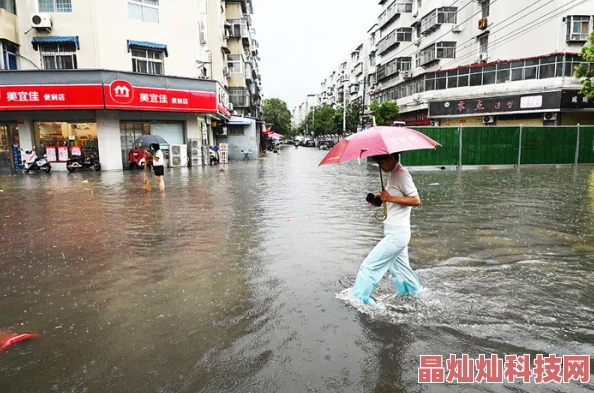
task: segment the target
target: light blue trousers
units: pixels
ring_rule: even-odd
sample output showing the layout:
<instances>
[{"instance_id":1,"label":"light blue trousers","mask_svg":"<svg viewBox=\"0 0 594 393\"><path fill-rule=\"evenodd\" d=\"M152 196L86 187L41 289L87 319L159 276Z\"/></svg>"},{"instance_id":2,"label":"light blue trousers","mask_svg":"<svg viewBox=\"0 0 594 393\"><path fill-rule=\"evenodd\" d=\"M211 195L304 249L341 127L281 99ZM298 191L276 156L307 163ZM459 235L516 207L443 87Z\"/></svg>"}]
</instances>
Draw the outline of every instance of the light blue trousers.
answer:
<instances>
[{"instance_id":1,"label":"light blue trousers","mask_svg":"<svg viewBox=\"0 0 594 393\"><path fill-rule=\"evenodd\" d=\"M419 293L422 287L417 276L412 270L409 264L408 251L408 246L411 236L411 232L410 227L397 227L384 224L384 231L385 237L377 244L364 261L361 266L354 285L353 290L354 296L366 304L373 305L377 304L370 297L387 271L390 270L392 277L393 284L397 292L402 295L413 295Z\"/></svg>"}]
</instances>

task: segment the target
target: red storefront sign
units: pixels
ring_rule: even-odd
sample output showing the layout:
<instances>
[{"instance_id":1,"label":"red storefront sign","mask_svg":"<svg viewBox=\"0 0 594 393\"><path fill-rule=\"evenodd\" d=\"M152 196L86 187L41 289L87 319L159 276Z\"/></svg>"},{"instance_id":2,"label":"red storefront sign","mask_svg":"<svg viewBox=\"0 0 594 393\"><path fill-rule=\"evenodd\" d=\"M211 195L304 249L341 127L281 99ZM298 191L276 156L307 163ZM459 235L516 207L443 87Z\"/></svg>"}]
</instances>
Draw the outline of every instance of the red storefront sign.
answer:
<instances>
[{"instance_id":1,"label":"red storefront sign","mask_svg":"<svg viewBox=\"0 0 594 393\"><path fill-rule=\"evenodd\" d=\"M129 82L120 80L104 86L105 104L105 109L144 110L184 112L197 112L210 113L217 112L217 100L215 92L204 92L138 87L132 86Z\"/></svg>"},{"instance_id":2,"label":"red storefront sign","mask_svg":"<svg viewBox=\"0 0 594 393\"><path fill-rule=\"evenodd\" d=\"M5 110L65 110L88 109L109 109L206 113L220 113L230 118L230 113L222 104L218 103L216 92L178 90L142 87L134 87L128 81L119 80L107 85L98 84L94 85L46 85L0 86L0 111Z\"/></svg>"},{"instance_id":3,"label":"red storefront sign","mask_svg":"<svg viewBox=\"0 0 594 393\"><path fill-rule=\"evenodd\" d=\"M104 109L102 85L28 85L26 86L0 86L0 110L37 110L60 109Z\"/></svg>"},{"instance_id":4,"label":"red storefront sign","mask_svg":"<svg viewBox=\"0 0 594 393\"><path fill-rule=\"evenodd\" d=\"M427 110L421 110L417 111L405 113L401 113L399 117L399 121L403 121L406 122L406 125L413 126L421 126L430 125L430 119L428 118L428 114Z\"/></svg>"}]
</instances>

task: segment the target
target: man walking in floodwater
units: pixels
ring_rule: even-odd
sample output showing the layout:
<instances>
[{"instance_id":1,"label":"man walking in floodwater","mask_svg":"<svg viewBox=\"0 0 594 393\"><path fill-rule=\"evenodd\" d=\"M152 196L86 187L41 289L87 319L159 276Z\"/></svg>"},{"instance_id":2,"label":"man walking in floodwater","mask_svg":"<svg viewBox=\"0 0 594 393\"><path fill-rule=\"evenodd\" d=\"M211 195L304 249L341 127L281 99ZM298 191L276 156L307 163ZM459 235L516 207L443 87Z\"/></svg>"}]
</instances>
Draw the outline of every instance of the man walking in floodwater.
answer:
<instances>
[{"instance_id":1,"label":"man walking in floodwater","mask_svg":"<svg viewBox=\"0 0 594 393\"><path fill-rule=\"evenodd\" d=\"M408 246L411 237L410 220L412 206L419 206L421 202L415 185L410 174L399 162L399 153L370 157L377 162L382 171L390 173L386 189L376 196L380 197L383 202L388 204L388 216L384 223L384 230L385 236L370 253L360 267L353 289L354 296L365 304L372 305L377 304L371 295L386 272L390 270L394 287L400 295L413 295L419 293L422 287L418 278L409 265Z\"/></svg>"}]
</instances>

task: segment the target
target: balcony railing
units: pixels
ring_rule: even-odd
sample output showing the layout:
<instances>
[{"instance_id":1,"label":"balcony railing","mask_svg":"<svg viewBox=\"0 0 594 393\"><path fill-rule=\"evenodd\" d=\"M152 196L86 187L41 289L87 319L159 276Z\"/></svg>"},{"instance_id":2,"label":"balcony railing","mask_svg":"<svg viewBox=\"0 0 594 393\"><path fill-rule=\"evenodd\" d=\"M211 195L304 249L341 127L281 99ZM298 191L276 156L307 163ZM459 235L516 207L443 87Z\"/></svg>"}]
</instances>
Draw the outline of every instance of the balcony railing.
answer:
<instances>
[{"instance_id":1,"label":"balcony railing","mask_svg":"<svg viewBox=\"0 0 594 393\"><path fill-rule=\"evenodd\" d=\"M229 97L231 102L235 108L248 108L251 103L251 98L248 89L240 88L229 88Z\"/></svg>"}]
</instances>

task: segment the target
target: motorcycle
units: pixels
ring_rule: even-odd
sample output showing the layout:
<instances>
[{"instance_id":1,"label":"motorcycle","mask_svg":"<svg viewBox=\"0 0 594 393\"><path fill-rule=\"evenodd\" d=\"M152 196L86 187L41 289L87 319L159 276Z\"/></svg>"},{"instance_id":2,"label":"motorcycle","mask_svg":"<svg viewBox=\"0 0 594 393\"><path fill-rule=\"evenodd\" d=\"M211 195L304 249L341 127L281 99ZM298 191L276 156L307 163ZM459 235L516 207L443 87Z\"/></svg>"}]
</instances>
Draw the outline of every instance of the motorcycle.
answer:
<instances>
[{"instance_id":1,"label":"motorcycle","mask_svg":"<svg viewBox=\"0 0 594 393\"><path fill-rule=\"evenodd\" d=\"M24 173L28 173L32 170L42 170L46 173L50 173L52 168L45 155L43 158L38 158L34 150L27 150L23 156L23 167Z\"/></svg>"},{"instance_id":2,"label":"motorcycle","mask_svg":"<svg viewBox=\"0 0 594 393\"><path fill-rule=\"evenodd\" d=\"M101 171L101 165L99 161L94 153L90 153L87 157L79 156L81 155L72 155L70 159L67 162L66 167L69 172L74 172L78 169L92 168L96 171Z\"/></svg>"},{"instance_id":3,"label":"motorcycle","mask_svg":"<svg viewBox=\"0 0 594 393\"><path fill-rule=\"evenodd\" d=\"M152 159L149 158L145 152L139 149L133 148L128 154L128 159L129 163L128 166L129 170L138 169L143 169L146 161L149 168L152 166Z\"/></svg>"}]
</instances>

